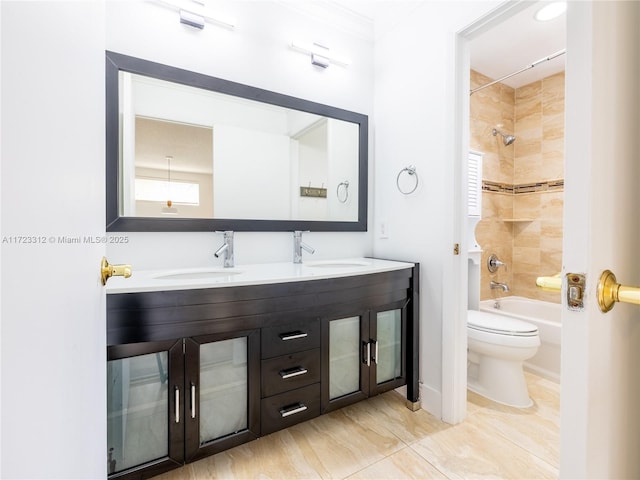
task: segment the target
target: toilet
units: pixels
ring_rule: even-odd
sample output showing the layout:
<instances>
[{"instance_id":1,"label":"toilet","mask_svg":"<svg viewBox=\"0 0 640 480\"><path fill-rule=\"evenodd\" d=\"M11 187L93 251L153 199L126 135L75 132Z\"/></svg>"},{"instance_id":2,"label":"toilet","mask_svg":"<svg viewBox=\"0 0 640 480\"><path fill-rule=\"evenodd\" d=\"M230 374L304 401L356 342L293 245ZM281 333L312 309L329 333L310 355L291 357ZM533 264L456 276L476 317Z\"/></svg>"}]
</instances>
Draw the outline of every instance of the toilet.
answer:
<instances>
[{"instance_id":1,"label":"toilet","mask_svg":"<svg viewBox=\"0 0 640 480\"><path fill-rule=\"evenodd\" d=\"M536 354L540 344L537 326L530 323L506 316L484 311L468 310L467 325L468 351L468 370L467 381L468 389L480 395L499 403L513 407L524 408L530 407L534 403L529 396L523 370L523 362Z\"/></svg>"}]
</instances>

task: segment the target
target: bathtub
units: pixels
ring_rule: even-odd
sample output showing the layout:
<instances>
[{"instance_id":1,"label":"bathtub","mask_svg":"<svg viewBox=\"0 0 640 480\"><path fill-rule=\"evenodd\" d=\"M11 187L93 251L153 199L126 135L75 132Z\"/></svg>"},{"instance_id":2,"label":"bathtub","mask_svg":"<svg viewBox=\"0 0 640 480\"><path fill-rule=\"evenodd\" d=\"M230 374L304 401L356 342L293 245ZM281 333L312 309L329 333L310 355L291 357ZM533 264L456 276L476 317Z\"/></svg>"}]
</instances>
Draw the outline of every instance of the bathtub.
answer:
<instances>
[{"instance_id":1,"label":"bathtub","mask_svg":"<svg viewBox=\"0 0 640 480\"><path fill-rule=\"evenodd\" d=\"M485 300L480 302L480 309L496 314L508 316L526 321L538 327L541 344L537 354L523 364L526 369L538 375L556 382L560 381L561 310L560 304L536 300L515 296L499 298L500 309L494 308L495 300Z\"/></svg>"}]
</instances>

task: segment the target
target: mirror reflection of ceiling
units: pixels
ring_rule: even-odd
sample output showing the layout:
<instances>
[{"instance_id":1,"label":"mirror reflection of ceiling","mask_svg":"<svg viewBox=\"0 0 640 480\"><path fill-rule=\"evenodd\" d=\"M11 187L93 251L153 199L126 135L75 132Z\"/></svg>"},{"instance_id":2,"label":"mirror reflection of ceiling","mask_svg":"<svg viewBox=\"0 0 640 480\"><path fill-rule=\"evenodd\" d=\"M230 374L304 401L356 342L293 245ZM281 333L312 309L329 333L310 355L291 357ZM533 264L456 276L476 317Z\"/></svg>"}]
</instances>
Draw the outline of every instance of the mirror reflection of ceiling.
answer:
<instances>
[{"instance_id":1,"label":"mirror reflection of ceiling","mask_svg":"<svg viewBox=\"0 0 640 480\"><path fill-rule=\"evenodd\" d=\"M171 170L178 172L213 174L213 137L212 128L148 118L137 116L135 122L136 139L135 148L135 162L136 168L145 168L159 170L167 170L167 156L171 157Z\"/></svg>"}]
</instances>

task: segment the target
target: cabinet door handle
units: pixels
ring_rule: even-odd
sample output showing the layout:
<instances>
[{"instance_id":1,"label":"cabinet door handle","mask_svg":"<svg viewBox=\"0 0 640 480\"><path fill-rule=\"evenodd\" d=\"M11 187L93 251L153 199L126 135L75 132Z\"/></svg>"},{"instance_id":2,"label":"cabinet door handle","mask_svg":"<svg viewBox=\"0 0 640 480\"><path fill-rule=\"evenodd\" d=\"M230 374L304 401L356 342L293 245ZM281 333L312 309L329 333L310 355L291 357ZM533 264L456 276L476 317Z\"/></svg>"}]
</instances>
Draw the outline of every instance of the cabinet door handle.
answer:
<instances>
[{"instance_id":1,"label":"cabinet door handle","mask_svg":"<svg viewBox=\"0 0 640 480\"><path fill-rule=\"evenodd\" d=\"M282 379L286 379L294 377L308 373L308 370L303 367L300 366L285 370L281 370L279 373Z\"/></svg>"},{"instance_id":2,"label":"cabinet door handle","mask_svg":"<svg viewBox=\"0 0 640 480\"><path fill-rule=\"evenodd\" d=\"M175 423L179 423L180 421L180 397L179 388L178 386L174 386L175 402Z\"/></svg>"},{"instance_id":3,"label":"cabinet door handle","mask_svg":"<svg viewBox=\"0 0 640 480\"><path fill-rule=\"evenodd\" d=\"M191 418L194 419L196 418L196 386L192 381L191 384L191 400L190 404L191 408Z\"/></svg>"},{"instance_id":4,"label":"cabinet door handle","mask_svg":"<svg viewBox=\"0 0 640 480\"><path fill-rule=\"evenodd\" d=\"M363 342L363 362L364 364L365 362L368 367L370 366L371 352L371 346L370 342Z\"/></svg>"},{"instance_id":5,"label":"cabinet door handle","mask_svg":"<svg viewBox=\"0 0 640 480\"><path fill-rule=\"evenodd\" d=\"M373 341L374 347L374 351L373 360L376 365L378 364L378 344L377 340L371 340L372 343Z\"/></svg>"},{"instance_id":6,"label":"cabinet door handle","mask_svg":"<svg viewBox=\"0 0 640 480\"><path fill-rule=\"evenodd\" d=\"M284 407L279 410L280 414L282 418L288 417L288 416L303 412L303 411L307 410L307 406L300 402L291 406Z\"/></svg>"},{"instance_id":7,"label":"cabinet door handle","mask_svg":"<svg viewBox=\"0 0 640 480\"><path fill-rule=\"evenodd\" d=\"M297 332L283 333L279 335L281 339L281 340L285 341L303 338L307 337L308 335L307 333L300 331L295 331Z\"/></svg>"}]
</instances>

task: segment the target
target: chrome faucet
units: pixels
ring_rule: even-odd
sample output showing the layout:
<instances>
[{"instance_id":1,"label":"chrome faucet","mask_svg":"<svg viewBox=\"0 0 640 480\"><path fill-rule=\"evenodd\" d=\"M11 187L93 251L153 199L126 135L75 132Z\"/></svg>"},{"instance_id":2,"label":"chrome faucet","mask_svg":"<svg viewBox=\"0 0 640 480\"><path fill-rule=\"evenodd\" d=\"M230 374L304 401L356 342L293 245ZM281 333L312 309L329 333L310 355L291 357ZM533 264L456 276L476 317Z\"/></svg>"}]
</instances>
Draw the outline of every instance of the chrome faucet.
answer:
<instances>
[{"instance_id":1,"label":"chrome faucet","mask_svg":"<svg viewBox=\"0 0 640 480\"><path fill-rule=\"evenodd\" d=\"M218 258L224 253L223 266L226 268L230 268L234 267L234 260L233 237L234 231L224 231L224 243L214 254L215 257Z\"/></svg>"},{"instance_id":2,"label":"chrome faucet","mask_svg":"<svg viewBox=\"0 0 640 480\"><path fill-rule=\"evenodd\" d=\"M502 283L496 282L492 280L490 283L490 288L493 289L500 289L504 292L509 292L509 287L506 283Z\"/></svg>"},{"instance_id":3,"label":"chrome faucet","mask_svg":"<svg viewBox=\"0 0 640 480\"><path fill-rule=\"evenodd\" d=\"M302 251L303 249L312 255L315 251L313 248L303 242L302 241L302 231L294 231L294 246L293 263L298 264L302 264Z\"/></svg>"}]
</instances>

